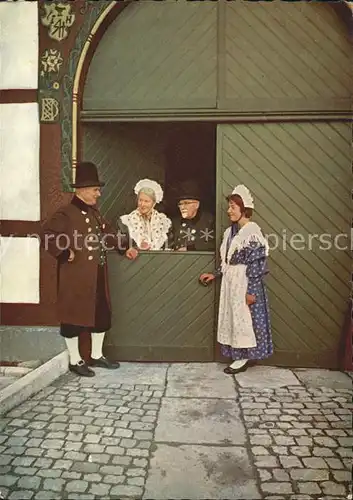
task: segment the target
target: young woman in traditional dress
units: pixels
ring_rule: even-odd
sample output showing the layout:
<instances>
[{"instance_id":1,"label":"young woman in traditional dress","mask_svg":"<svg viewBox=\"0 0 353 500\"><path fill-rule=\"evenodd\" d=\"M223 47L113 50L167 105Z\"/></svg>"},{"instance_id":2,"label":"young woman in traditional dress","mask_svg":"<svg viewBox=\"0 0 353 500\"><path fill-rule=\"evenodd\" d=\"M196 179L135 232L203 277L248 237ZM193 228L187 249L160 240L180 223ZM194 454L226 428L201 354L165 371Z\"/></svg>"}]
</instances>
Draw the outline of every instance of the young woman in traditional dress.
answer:
<instances>
[{"instance_id":1,"label":"young woman in traditional dress","mask_svg":"<svg viewBox=\"0 0 353 500\"><path fill-rule=\"evenodd\" d=\"M134 191L137 196L137 208L130 213L122 216L118 222L119 229L122 233L127 235L131 244L142 250L161 250L166 249L171 228L172 222L164 213L159 212L155 209L155 205L161 202L163 198L163 191L161 187L157 182L147 179L142 179L135 186Z\"/></svg>"},{"instance_id":2,"label":"young woman in traditional dress","mask_svg":"<svg viewBox=\"0 0 353 500\"><path fill-rule=\"evenodd\" d=\"M267 266L268 244L259 226L250 220L254 206L253 198L247 187L243 185L237 185L228 199L228 215L232 225L226 229L220 249L221 265L214 273L207 273L200 276L201 282L207 283L218 277L222 277L219 308L217 339L221 346L222 355L231 358L233 362L223 370L228 374L235 374L247 370L249 360L262 360L272 355L273 349L267 291L263 280L268 271Z\"/></svg>"}]
</instances>

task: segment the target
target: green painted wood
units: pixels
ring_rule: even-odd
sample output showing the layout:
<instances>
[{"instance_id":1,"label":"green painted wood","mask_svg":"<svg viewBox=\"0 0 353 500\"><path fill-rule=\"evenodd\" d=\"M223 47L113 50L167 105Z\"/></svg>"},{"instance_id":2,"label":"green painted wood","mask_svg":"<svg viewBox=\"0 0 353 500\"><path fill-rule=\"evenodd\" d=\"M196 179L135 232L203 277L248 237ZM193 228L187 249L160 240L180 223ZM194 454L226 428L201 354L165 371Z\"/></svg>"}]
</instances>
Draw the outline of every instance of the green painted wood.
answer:
<instances>
[{"instance_id":1,"label":"green painted wood","mask_svg":"<svg viewBox=\"0 0 353 500\"><path fill-rule=\"evenodd\" d=\"M190 2L132 2L117 18L108 29L99 44L89 68L83 98L83 109L122 109L127 110L175 108L211 108L216 106L217 50L217 4L210 2L206 3Z\"/></svg>"},{"instance_id":2,"label":"green painted wood","mask_svg":"<svg viewBox=\"0 0 353 500\"><path fill-rule=\"evenodd\" d=\"M206 288L199 284L198 279L202 272L212 271L215 265L213 253L177 252L142 252L136 262L131 262L115 253L109 254L109 275L113 313L113 326L107 337L107 343L110 356L123 360L171 361L212 361L214 353L214 317L215 306L214 287ZM174 126L148 126L139 124L91 124L84 124L83 159L95 162L98 166L100 176L106 181L100 204L102 213L114 224L118 216L135 208L136 198L133 189L136 182L142 178L148 177L163 183L165 172L165 150L168 137L176 131Z\"/></svg>"},{"instance_id":3,"label":"green painted wood","mask_svg":"<svg viewBox=\"0 0 353 500\"><path fill-rule=\"evenodd\" d=\"M260 224L270 244L270 275L267 280L271 305L273 330L276 353L270 362L295 366L301 361L306 366L320 366L321 362L331 367L337 363L336 357L350 288L351 257L349 252L351 216L351 168L350 159L351 125L343 123L290 123L286 124L258 124L218 125L218 243L222 232L228 224L225 198L238 183L244 183L255 195L255 211L254 220ZM339 245L348 247L345 251L334 247L335 237Z\"/></svg>"},{"instance_id":4,"label":"green painted wood","mask_svg":"<svg viewBox=\"0 0 353 500\"><path fill-rule=\"evenodd\" d=\"M142 252L136 261L131 262L113 253L108 257L111 299L113 304L113 325L107 336L107 348L111 356L119 360L152 361L212 361L214 354L214 328L215 308L214 287L203 287L198 280L200 274L214 269L214 254L207 252L202 253L192 252Z\"/></svg>"},{"instance_id":5,"label":"green painted wood","mask_svg":"<svg viewBox=\"0 0 353 500\"><path fill-rule=\"evenodd\" d=\"M165 176L165 161L163 149L164 145L158 139L159 130L149 128L144 125L132 124L110 124L91 123L83 125L83 145L82 158L87 161L92 161L97 164L100 175L106 184L102 191L102 196L100 200L100 208L103 213L113 224L121 214L128 213L136 208L136 196L133 190L136 183L147 176L163 184Z\"/></svg>"},{"instance_id":6,"label":"green painted wood","mask_svg":"<svg viewBox=\"0 0 353 500\"><path fill-rule=\"evenodd\" d=\"M259 99L271 102L275 99L279 102L271 106L268 111L284 110L302 110L308 100L325 99L327 103L341 98L349 99L352 94L352 49L345 27L331 6L320 3L292 2L226 2L225 9L223 50L224 60L221 77L223 84L219 93L220 108L233 110L238 100L242 98L244 107Z\"/></svg>"},{"instance_id":7,"label":"green painted wood","mask_svg":"<svg viewBox=\"0 0 353 500\"><path fill-rule=\"evenodd\" d=\"M83 111L94 113L109 112L113 116L125 116L143 112L167 110L171 117L192 109L194 114L205 115L206 110L215 111L285 113L317 111L326 112L351 111L351 88L353 63L351 45L345 25L331 6L322 3L304 2L131 2L108 28L96 50L89 68L83 96Z\"/></svg>"}]
</instances>

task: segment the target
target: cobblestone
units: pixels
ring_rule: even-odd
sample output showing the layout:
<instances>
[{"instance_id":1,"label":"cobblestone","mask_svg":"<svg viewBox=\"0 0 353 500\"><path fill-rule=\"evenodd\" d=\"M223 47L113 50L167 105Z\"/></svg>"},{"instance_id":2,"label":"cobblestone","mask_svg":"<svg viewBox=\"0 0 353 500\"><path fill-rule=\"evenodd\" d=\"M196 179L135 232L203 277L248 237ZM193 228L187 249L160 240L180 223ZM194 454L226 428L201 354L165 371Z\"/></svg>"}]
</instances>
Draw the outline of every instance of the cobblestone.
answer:
<instances>
[{"instance_id":1,"label":"cobblestone","mask_svg":"<svg viewBox=\"0 0 353 500\"><path fill-rule=\"evenodd\" d=\"M351 427L351 392L347 391L304 388L289 388L287 393L281 390L269 390L266 395L255 390L241 390L239 399L248 433L263 495L266 499L322 498L346 498L349 490L350 474L350 465L352 457L353 434ZM256 418L250 411L261 407L262 411ZM272 414L276 415L277 423L267 418ZM270 411L275 408L279 408L278 412Z\"/></svg>"},{"instance_id":2,"label":"cobblestone","mask_svg":"<svg viewBox=\"0 0 353 500\"><path fill-rule=\"evenodd\" d=\"M338 484L333 482L326 482L322 483L323 493L327 495L346 495L347 491L347 488L343 485Z\"/></svg>"},{"instance_id":3,"label":"cobblestone","mask_svg":"<svg viewBox=\"0 0 353 500\"><path fill-rule=\"evenodd\" d=\"M159 385L154 391L149 385L119 387L107 385L92 392L92 387L83 387L76 377L66 376L57 382L51 393L43 391L35 396L31 402L27 402L11 412L0 423L0 444L5 447L0 456L0 493L7 498L27 499L82 498L86 500L105 497L110 498L141 497L149 464L149 449L152 443L157 417L157 412L163 392ZM100 390L104 396L98 397Z\"/></svg>"},{"instance_id":4,"label":"cobblestone","mask_svg":"<svg viewBox=\"0 0 353 500\"><path fill-rule=\"evenodd\" d=\"M39 488L40 484L41 481L39 477L21 477L16 485L20 488L22 488L26 490L35 490Z\"/></svg>"},{"instance_id":5,"label":"cobblestone","mask_svg":"<svg viewBox=\"0 0 353 500\"><path fill-rule=\"evenodd\" d=\"M299 492L305 494L311 494L309 495L316 494L320 494L321 492L321 490L318 484L313 482L307 482L303 483L298 483Z\"/></svg>"},{"instance_id":6,"label":"cobblestone","mask_svg":"<svg viewBox=\"0 0 353 500\"><path fill-rule=\"evenodd\" d=\"M105 499L142 500L147 486L152 460L156 460L159 443L155 438L157 419L165 388L161 385L118 383L119 378L107 378L107 383L95 384L93 380L83 381L69 374L0 419L0 492L5 499L101 500ZM351 421L352 398L349 390L320 388L301 385L261 390L252 387L244 388L234 385L234 398L240 409L242 422L245 426L247 443L235 446L251 456L255 467L248 473L256 476L260 497L266 500L342 500L347 498L352 456L353 435ZM200 449L212 475L219 462L211 463L206 449L211 443L193 443L193 451ZM174 471L174 450L177 455L183 447L184 443L172 443L170 462L162 463L167 475ZM222 444L221 448L226 450L228 443ZM240 470L245 475L248 471Z\"/></svg>"},{"instance_id":7,"label":"cobblestone","mask_svg":"<svg viewBox=\"0 0 353 500\"><path fill-rule=\"evenodd\" d=\"M12 493L11 494L9 498L11 499L9 500L24 500L31 499L33 496L33 491L19 490Z\"/></svg>"},{"instance_id":8,"label":"cobblestone","mask_svg":"<svg viewBox=\"0 0 353 500\"><path fill-rule=\"evenodd\" d=\"M49 478L56 478L61 476L61 472L62 471L58 470L43 469L38 471L37 475L42 477Z\"/></svg>"},{"instance_id":9,"label":"cobblestone","mask_svg":"<svg viewBox=\"0 0 353 500\"><path fill-rule=\"evenodd\" d=\"M64 479L68 479L73 480L79 479L81 478L81 474L79 473L68 471L63 471L60 477Z\"/></svg>"}]
</instances>

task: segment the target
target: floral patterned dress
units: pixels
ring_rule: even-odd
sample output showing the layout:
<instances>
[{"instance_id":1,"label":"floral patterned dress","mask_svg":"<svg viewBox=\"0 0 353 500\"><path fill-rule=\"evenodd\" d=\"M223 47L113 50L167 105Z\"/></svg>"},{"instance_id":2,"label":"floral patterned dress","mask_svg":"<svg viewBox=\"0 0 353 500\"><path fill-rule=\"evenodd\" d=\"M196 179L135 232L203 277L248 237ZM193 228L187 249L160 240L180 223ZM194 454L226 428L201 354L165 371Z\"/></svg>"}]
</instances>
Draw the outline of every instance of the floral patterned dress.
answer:
<instances>
[{"instance_id":1,"label":"floral patterned dress","mask_svg":"<svg viewBox=\"0 0 353 500\"><path fill-rule=\"evenodd\" d=\"M222 277L218 322L217 340L221 345L221 351L224 356L237 360L247 359L258 360L265 359L273 354L273 345L271 331L269 307L267 292L263 279L268 272L267 263L268 245L258 225L252 221L239 229L236 224L225 231L220 251L222 264L218 272ZM246 303L246 294L256 295L256 302L248 307Z\"/></svg>"}]
</instances>

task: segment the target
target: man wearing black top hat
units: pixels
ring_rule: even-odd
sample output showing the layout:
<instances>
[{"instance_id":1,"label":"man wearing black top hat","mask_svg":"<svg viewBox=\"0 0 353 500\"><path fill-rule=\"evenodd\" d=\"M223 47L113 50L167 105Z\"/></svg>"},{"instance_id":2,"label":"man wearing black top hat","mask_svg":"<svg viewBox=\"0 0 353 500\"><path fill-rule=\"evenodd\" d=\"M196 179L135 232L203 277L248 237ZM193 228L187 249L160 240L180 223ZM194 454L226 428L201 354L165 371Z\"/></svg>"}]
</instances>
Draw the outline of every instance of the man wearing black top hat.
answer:
<instances>
[{"instance_id":1,"label":"man wearing black top hat","mask_svg":"<svg viewBox=\"0 0 353 500\"><path fill-rule=\"evenodd\" d=\"M75 183L70 185L75 188L75 194L69 204L59 209L43 224L42 245L58 262L58 284L57 295L58 317L60 324L60 334L64 337L69 353L70 360L69 369L80 376L94 376L95 374L82 359L79 352L79 335L82 331L91 333L91 366L113 369L119 367L119 363L113 363L103 356L102 350L105 333L111 326L111 308L107 272L106 251L113 248L130 259L136 258L138 250L124 248L125 243L120 239L108 222L103 219L97 207L97 202L101 194L101 187L105 184L99 180L96 166L89 162L82 162L77 166Z\"/></svg>"},{"instance_id":2,"label":"man wearing black top hat","mask_svg":"<svg viewBox=\"0 0 353 500\"><path fill-rule=\"evenodd\" d=\"M202 200L198 186L194 181L189 181L182 184L177 200L180 216L173 220L173 250L182 251L213 251L215 247L214 220L214 216L201 207Z\"/></svg>"}]
</instances>

